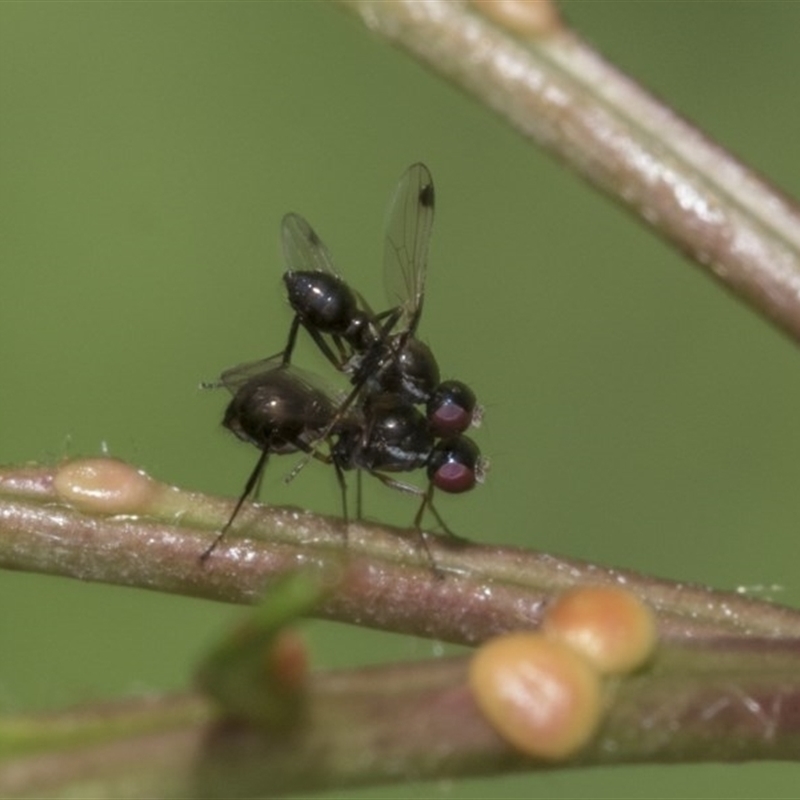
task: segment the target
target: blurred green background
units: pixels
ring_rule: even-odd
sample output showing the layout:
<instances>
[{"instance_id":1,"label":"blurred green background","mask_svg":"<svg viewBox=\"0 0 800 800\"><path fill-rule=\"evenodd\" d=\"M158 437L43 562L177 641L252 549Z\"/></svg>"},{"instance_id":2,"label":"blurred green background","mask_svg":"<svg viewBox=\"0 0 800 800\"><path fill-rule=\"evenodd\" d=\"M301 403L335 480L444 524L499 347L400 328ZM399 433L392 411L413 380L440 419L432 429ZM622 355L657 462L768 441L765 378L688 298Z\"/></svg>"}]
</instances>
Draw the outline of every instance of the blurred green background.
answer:
<instances>
[{"instance_id":1,"label":"blurred green background","mask_svg":"<svg viewBox=\"0 0 800 800\"><path fill-rule=\"evenodd\" d=\"M722 588L745 587L784 603L798 605L798 522L800 518L800 351L704 277L698 270L475 103L368 34L357 22L329 3L27 3L0 3L0 267L2 271L0 461L11 463L107 452L138 463L156 477L193 489L236 495L257 455L219 427L226 395L196 389L224 368L280 349L289 323L277 245L279 219L291 209L310 218L349 280L380 306L383 213L398 176L412 161L425 160L436 178L438 201L422 336L434 347L445 373L471 382L488 410L477 440L493 464L488 483L470 496L440 499L439 508L456 531L485 543L511 543ZM563 3L571 23L614 61L790 193L800 194L799 4L775 2L592 2ZM196 658L241 611L229 606L46 577L0 573L0 708L13 711L186 686ZM344 793L342 797L796 797L797 766L761 765L599 769ZM434 643L319 622L306 626L319 666L435 656ZM320 465L285 487L276 468L265 482L264 498L335 512L339 506L332 475ZM366 513L401 525L411 517L413 503L369 482ZM307 367L323 367L308 348L301 355Z\"/></svg>"}]
</instances>

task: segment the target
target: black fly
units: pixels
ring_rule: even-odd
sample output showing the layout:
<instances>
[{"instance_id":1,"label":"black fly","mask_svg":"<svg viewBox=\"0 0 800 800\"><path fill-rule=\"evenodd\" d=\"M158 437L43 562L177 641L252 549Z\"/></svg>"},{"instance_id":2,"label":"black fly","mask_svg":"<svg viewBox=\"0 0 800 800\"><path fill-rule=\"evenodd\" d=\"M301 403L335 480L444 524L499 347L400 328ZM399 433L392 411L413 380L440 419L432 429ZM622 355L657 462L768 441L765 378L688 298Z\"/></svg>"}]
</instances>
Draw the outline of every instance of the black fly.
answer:
<instances>
[{"instance_id":1,"label":"black fly","mask_svg":"<svg viewBox=\"0 0 800 800\"><path fill-rule=\"evenodd\" d=\"M282 239L286 270L284 277L291 307L295 313L283 358L288 364L294 349L298 330L302 326L334 367L348 375L353 388L340 409L341 414L363 394L394 393L414 404L424 404L431 428L438 436L455 435L480 422L480 410L473 391L465 384L454 380L441 382L438 364L430 348L415 336L424 304L428 250L435 206L435 195L432 177L424 164L416 163L402 175L390 205L384 244L384 284L389 308L376 315L363 299L339 275L328 250L306 220L297 214L288 214L282 222ZM305 458L292 473L292 477L307 462Z\"/></svg>"}]
</instances>

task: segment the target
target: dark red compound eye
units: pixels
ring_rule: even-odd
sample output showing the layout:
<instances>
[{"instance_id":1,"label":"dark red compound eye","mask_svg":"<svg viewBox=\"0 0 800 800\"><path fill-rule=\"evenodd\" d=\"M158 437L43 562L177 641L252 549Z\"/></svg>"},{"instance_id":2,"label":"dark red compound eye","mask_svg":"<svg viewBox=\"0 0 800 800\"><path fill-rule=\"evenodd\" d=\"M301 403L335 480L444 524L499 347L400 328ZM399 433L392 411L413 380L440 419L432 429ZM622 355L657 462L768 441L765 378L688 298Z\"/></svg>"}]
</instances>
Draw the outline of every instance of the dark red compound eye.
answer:
<instances>
[{"instance_id":1,"label":"dark red compound eye","mask_svg":"<svg viewBox=\"0 0 800 800\"><path fill-rule=\"evenodd\" d=\"M438 436L450 435L460 433L466 430L471 425L471 414L459 405L449 402L447 402L435 409L429 417L429 420L433 433Z\"/></svg>"},{"instance_id":2,"label":"dark red compound eye","mask_svg":"<svg viewBox=\"0 0 800 800\"><path fill-rule=\"evenodd\" d=\"M473 412L476 406L476 398L474 392L462 382L451 380L442 382L432 394L427 403L427 416L433 432L436 436L444 437L462 433L473 423Z\"/></svg>"},{"instance_id":3,"label":"dark red compound eye","mask_svg":"<svg viewBox=\"0 0 800 800\"><path fill-rule=\"evenodd\" d=\"M433 482L437 488L450 493L461 493L470 490L476 484L476 479L475 472L466 465L451 462L445 464L437 470L433 478Z\"/></svg>"},{"instance_id":4,"label":"dark red compound eye","mask_svg":"<svg viewBox=\"0 0 800 800\"><path fill-rule=\"evenodd\" d=\"M438 488L449 493L461 493L472 489L478 480L478 466L480 458L479 450L473 441L465 436L457 436L439 441L434 447L429 460L428 469L428 476L432 483Z\"/></svg>"}]
</instances>

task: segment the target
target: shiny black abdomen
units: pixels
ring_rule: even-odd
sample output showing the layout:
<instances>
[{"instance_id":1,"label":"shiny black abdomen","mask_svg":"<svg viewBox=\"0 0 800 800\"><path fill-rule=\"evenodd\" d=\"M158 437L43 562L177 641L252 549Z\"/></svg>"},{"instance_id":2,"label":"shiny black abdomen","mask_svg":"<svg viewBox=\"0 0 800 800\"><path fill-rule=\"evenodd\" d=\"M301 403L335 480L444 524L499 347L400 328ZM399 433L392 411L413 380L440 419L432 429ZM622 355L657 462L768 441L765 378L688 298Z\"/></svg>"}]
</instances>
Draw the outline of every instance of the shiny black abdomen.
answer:
<instances>
[{"instance_id":1,"label":"shiny black abdomen","mask_svg":"<svg viewBox=\"0 0 800 800\"><path fill-rule=\"evenodd\" d=\"M298 381L291 373L280 370L274 370L254 377L241 386L227 407L222 424L238 437L259 447L280 454L293 452L301 448L301 444L310 444L325 430L335 411L329 398L321 392L317 391Z\"/></svg>"},{"instance_id":2,"label":"shiny black abdomen","mask_svg":"<svg viewBox=\"0 0 800 800\"><path fill-rule=\"evenodd\" d=\"M283 278L287 289L290 305L305 325L323 333L345 334L358 310L358 305L355 293L336 275L321 271L291 271L284 274Z\"/></svg>"}]
</instances>

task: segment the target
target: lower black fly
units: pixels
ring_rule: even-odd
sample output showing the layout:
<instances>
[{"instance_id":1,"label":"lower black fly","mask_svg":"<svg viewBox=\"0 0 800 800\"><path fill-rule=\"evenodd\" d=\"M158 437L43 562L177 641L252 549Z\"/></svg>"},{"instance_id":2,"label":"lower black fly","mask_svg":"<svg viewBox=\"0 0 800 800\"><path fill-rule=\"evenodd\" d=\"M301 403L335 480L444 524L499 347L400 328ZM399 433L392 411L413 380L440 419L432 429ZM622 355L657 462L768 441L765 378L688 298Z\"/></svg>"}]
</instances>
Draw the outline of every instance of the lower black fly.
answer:
<instances>
[{"instance_id":1,"label":"lower black fly","mask_svg":"<svg viewBox=\"0 0 800 800\"><path fill-rule=\"evenodd\" d=\"M225 371L216 385L226 387L234 396L225 410L223 425L240 439L253 445L261 451L229 518L201 558L204 562L217 547L233 523L245 501L255 493L270 456L302 452L313 454L316 459L333 467L341 490L344 524L348 525L347 494L344 472L354 470L367 472L389 487L421 497L421 504L414 518L414 528L419 530L425 509L429 509L445 531L451 532L433 505L434 488L453 494L467 491L483 480L484 462L474 441L462 435L437 438L424 415L412 404L392 393L368 395L365 401L344 416L339 415L336 397L315 376L292 365L286 365L278 357L246 364ZM411 472L426 469L428 485L425 489L396 480L392 474ZM326 437L327 452L315 447L322 435ZM329 423L335 419L336 423L332 430Z\"/></svg>"}]
</instances>

